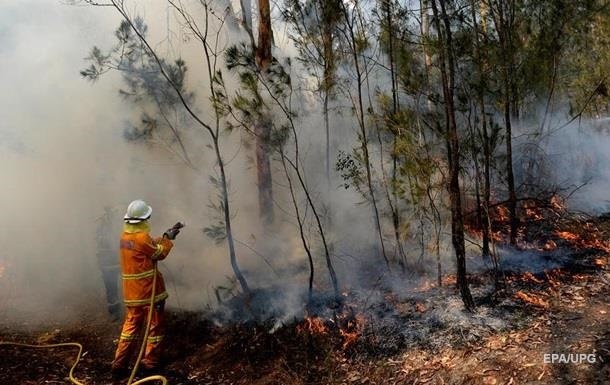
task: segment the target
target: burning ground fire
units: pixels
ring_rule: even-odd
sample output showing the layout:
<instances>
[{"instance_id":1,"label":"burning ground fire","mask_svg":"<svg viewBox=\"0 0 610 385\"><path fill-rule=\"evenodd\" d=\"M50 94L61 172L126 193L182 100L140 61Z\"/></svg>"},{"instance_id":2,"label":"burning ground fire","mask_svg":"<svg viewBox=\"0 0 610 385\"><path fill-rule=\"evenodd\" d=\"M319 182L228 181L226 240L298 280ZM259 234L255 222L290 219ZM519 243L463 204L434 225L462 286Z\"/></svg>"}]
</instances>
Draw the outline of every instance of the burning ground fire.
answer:
<instances>
[{"instance_id":1,"label":"burning ground fire","mask_svg":"<svg viewBox=\"0 0 610 385\"><path fill-rule=\"evenodd\" d=\"M366 322L364 314L354 314L338 314L335 321L331 319L325 320L318 316L306 316L302 322L295 327L298 334L306 334L314 336L324 336L328 335L334 331L337 331L342 340L341 350L346 350L357 342L363 331Z\"/></svg>"},{"instance_id":2,"label":"burning ground fire","mask_svg":"<svg viewBox=\"0 0 610 385\"><path fill-rule=\"evenodd\" d=\"M547 200L527 200L522 203L522 212L524 216L521 220L517 235L517 247L522 250L533 249L543 251L551 251L562 248L573 250L598 250L610 254L610 243L606 240L610 235L607 231L600 229L594 218L579 216L568 212L565 200L555 193ZM490 210L490 236L493 241L499 243L507 243L510 225L508 208L504 205L497 205ZM466 228L471 237L478 239L482 239L482 231L470 216L470 222L466 223Z\"/></svg>"}]
</instances>

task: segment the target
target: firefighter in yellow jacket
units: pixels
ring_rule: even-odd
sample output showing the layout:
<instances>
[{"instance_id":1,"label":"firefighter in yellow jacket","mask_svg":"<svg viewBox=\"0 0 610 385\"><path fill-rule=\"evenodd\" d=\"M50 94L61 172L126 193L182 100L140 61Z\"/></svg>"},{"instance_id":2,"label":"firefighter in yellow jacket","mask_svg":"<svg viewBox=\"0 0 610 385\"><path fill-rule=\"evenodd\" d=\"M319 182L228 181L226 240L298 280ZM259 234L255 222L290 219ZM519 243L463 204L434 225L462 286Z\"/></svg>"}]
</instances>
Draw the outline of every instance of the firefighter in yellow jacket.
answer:
<instances>
[{"instance_id":1,"label":"firefighter in yellow jacket","mask_svg":"<svg viewBox=\"0 0 610 385\"><path fill-rule=\"evenodd\" d=\"M136 346L138 334L146 324L152 292L154 262L166 258L173 246L172 241L180 231L175 227L165 232L164 236L153 239L150 235L149 219L153 209L141 199L131 202L124 217L124 227L120 242L120 260L124 299L126 310L125 318L114 360L112 364L113 373L118 375L126 373L129 359ZM149 333L145 352L140 364L146 370L151 370L158 366L161 354L161 345L164 335L164 307L165 301L168 296L162 274L157 271L154 305Z\"/></svg>"}]
</instances>

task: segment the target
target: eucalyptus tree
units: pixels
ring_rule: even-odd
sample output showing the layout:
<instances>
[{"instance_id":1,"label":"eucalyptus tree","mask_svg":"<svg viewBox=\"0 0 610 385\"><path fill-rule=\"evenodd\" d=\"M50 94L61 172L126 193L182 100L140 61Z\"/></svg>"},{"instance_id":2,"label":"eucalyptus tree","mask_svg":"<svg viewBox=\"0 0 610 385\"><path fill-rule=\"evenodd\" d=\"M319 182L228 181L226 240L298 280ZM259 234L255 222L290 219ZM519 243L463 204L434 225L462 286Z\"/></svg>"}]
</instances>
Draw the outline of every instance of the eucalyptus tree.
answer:
<instances>
[{"instance_id":1,"label":"eucalyptus tree","mask_svg":"<svg viewBox=\"0 0 610 385\"><path fill-rule=\"evenodd\" d=\"M183 19L200 44L205 68L210 80L209 86L212 93L209 106L214 113L212 117L205 117L195 106L195 94L188 89L185 75L187 67L183 59L177 59L173 64L168 62L161 56L148 39L146 26L141 18L129 14L127 1L121 0L112 0L101 2L93 0L83 0L89 5L112 8L121 16L122 20L116 35L118 42L109 52L104 53L99 48L94 47L90 56L90 67L83 71L82 75L92 80L96 80L105 73L112 70L124 71L130 68L130 64L134 59L133 55L137 55L147 63L147 72L142 75L155 77L157 86L163 89L169 87L177 101L182 105L184 111L211 141L219 174L219 178L212 178L212 182L219 188L219 204L215 206L220 213L219 222L206 228L205 232L219 242L227 241L230 264L244 294L249 297L251 293L247 282L238 264L232 227L232 215L230 206L228 180L221 142L221 129L220 112L214 102L214 89L211 81L217 70L218 43L219 33L213 33L213 29L223 25L224 21L216 12L211 12L211 5L205 1L199 2L203 17L203 25L198 25L191 13L178 1L169 1L170 5ZM153 86L149 92L157 92ZM210 20L211 16L215 19L215 24Z\"/></svg>"}]
</instances>

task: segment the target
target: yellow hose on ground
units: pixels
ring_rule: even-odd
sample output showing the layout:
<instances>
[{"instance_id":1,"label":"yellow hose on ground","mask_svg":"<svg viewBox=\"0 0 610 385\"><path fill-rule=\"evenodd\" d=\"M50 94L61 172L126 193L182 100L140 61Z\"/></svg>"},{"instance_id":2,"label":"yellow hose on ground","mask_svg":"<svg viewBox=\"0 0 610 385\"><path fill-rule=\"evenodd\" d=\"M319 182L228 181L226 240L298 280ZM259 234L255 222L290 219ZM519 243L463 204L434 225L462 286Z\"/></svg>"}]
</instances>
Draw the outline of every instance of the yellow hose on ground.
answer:
<instances>
[{"instance_id":1,"label":"yellow hose on ground","mask_svg":"<svg viewBox=\"0 0 610 385\"><path fill-rule=\"evenodd\" d=\"M127 385L139 385L153 381L160 381L162 385L168 385L168 380L163 376L159 375L155 375L143 378L135 382L132 382L139 366L139 363L144 353L150 328L152 317L156 287L157 267L157 262L154 260L154 270L152 291L147 320L143 341L135 364L127 383ZM5 345L42 349L70 346L78 347L79 350L76 359L69 372L69 380L75 385L85 385L74 377L73 373L81 358L83 348L81 344L75 342L71 342L54 344L36 345L12 342L0 341L0 346Z\"/></svg>"},{"instance_id":2,"label":"yellow hose on ground","mask_svg":"<svg viewBox=\"0 0 610 385\"><path fill-rule=\"evenodd\" d=\"M0 345L9 345L30 348L41 348L41 349L62 347L69 346L74 346L79 348L78 352L77 357L69 372L69 378L72 383L76 385L85 385L77 380L73 375L74 370L80 360L82 353L83 348L81 344L74 342L62 343L54 344L36 345L20 343L12 342L8 342L0 341Z\"/></svg>"}]
</instances>

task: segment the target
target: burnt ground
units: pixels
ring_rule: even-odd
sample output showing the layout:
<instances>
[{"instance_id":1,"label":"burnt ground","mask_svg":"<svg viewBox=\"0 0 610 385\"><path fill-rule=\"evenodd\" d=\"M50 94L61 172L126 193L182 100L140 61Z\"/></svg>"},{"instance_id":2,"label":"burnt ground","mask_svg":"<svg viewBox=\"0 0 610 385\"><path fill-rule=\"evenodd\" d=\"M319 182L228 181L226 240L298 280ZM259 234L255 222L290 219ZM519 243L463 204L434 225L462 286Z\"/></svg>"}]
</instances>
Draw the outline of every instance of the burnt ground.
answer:
<instances>
[{"instance_id":1,"label":"burnt ground","mask_svg":"<svg viewBox=\"0 0 610 385\"><path fill-rule=\"evenodd\" d=\"M610 242L610 216L595 218L567 213L565 209L551 201L546 211L530 208L519 233L520 250L505 248L498 250L503 263L498 286L489 272L489 260L482 263L480 257L469 260L469 283L478 308L475 314L465 313L455 286L455 276L444 276L442 287L435 287L434 278L420 280L417 286L413 277L396 277L394 286L372 285L370 289L343 293L342 307L322 296L308 309L310 316L275 314L273 294L277 289L260 290L250 299L247 312L239 298L229 301L222 311L199 313L168 311L167 344L163 373L171 385L222 384L231 385L314 384L606 384L610 383ZM103 307L89 302L78 316L42 326L23 317L19 321L0 307L0 340L39 344L78 341L84 346L84 353L74 375L86 385L112 384L110 366L121 324L108 318L103 312ZM67 376L76 354L75 348L66 347L43 350L0 345L0 384L68 384ZM595 363L544 363L544 354L594 354ZM506 242L508 223L502 215L491 226L499 246ZM248 312L266 314L253 321ZM71 311L58 305L57 313Z\"/></svg>"},{"instance_id":2,"label":"burnt ground","mask_svg":"<svg viewBox=\"0 0 610 385\"><path fill-rule=\"evenodd\" d=\"M425 286L410 296L387 291L380 294L381 299L373 303L370 298L353 292L348 295L342 312L289 323L272 332L272 322L243 322L220 326L209 321L208 315L168 311L168 346L163 374L167 376L171 385L188 384L547 384L606 384L610 382L610 276L608 255L588 252L574 255L569 266L535 273L506 273L506 287L498 293L489 291L490 279L487 274L472 275L470 279L479 310L474 316L463 312L455 289L449 285L441 289ZM0 340L39 344L78 341L84 346L85 353L75 372L77 378L88 385L113 383L108 372L121 323L105 318L85 318L72 323L43 327L5 322L0 311ZM76 353L73 347L40 350L0 345L0 384L68 384L67 375ZM544 353L577 353L596 354L596 363L568 364L544 364Z\"/></svg>"}]
</instances>

